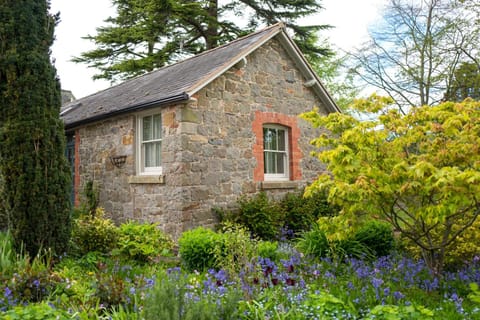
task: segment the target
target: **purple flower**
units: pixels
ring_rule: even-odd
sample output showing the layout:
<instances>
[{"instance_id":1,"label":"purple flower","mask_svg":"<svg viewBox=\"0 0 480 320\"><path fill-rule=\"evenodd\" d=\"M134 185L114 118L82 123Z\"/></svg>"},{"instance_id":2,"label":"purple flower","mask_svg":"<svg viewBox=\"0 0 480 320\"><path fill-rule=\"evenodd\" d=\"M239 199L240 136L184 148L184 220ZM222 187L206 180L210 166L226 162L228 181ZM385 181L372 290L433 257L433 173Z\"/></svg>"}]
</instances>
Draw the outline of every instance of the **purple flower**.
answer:
<instances>
[{"instance_id":1,"label":"purple flower","mask_svg":"<svg viewBox=\"0 0 480 320\"><path fill-rule=\"evenodd\" d=\"M394 298L397 300L403 299L405 296L405 295L398 291L395 291L393 294Z\"/></svg>"},{"instance_id":2,"label":"purple flower","mask_svg":"<svg viewBox=\"0 0 480 320\"><path fill-rule=\"evenodd\" d=\"M181 273L181 268L179 267L173 267L175 268L171 268L167 269L167 274Z\"/></svg>"},{"instance_id":3,"label":"purple flower","mask_svg":"<svg viewBox=\"0 0 480 320\"><path fill-rule=\"evenodd\" d=\"M357 277L360 279L368 277L370 274L369 268L366 266L359 266L356 270Z\"/></svg>"},{"instance_id":4,"label":"purple flower","mask_svg":"<svg viewBox=\"0 0 480 320\"><path fill-rule=\"evenodd\" d=\"M225 270L220 270L214 274L215 279L217 280L217 284L220 285L225 284L227 279L227 274Z\"/></svg>"},{"instance_id":5,"label":"purple flower","mask_svg":"<svg viewBox=\"0 0 480 320\"><path fill-rule=\"evenodd\" d=\"M11 298L12 292L7 286L4 291L4 297L6 297L8 299L10 296Z\"/></svg>"},{"instance_id":6,"label":"purple flower","mask_svg":"<svg viewBox=\"0 0 480 320\"><path fill-rule=\"evenodd\" d=\"M152 278L147 278L146 281L146 287L149 288L153 287L155 283L154 279Z\"/></svg>"},{"instance_id":7,"label":"purple flower","mask_svg":"<svg viewBox=\"0 0 480 320\"><path fill-rule=\"evenodd\" d=\"M384 291L384 296L389 296L390 292L390 288L386 287L383 291Z\"/></svg>"},{"instance_id":8,"label":"purple flower","mask_svg":"<svg viewBox=\"0 0 480 320\"><path fill-rule=\"evenodd\" d=\"M464 312L463 305L463 299L457 295L458 294L454 292L450 297L450 300L454 303L456 307L458 312L461 314L465 313Z\"/></svg>"},{"instance_id":9,"label":"purple flower","mask_svg":"<svg viewBox=\"0 0 480 320\"><path fill-rule=\"evenodd\" d=\"M37 288L39 288L40 284L40 281L37 279L33 281L33 285Z\"/></svg>"},{"instance_id":10,"label":"purple flower","mask_svg":"<svg viewBox=\"0 0 480 320\"><path fill-rule=\"evenodd\" d=\"M335 275L329 271L328 271L326 272L325 272L324 276L327 278L335 279Z\"/></svg>"},{"instance_id":11,"label":"purple flower","mask_svg":"<svg viewBox=\"0 0 480 320\"><path fill-rule=\"evenodd\" d=\"M272 261L268 258L264 258L260 257L259 259L259 263L261 267L265 277L269 276L271 274L275 274L277 270L277 267L273 261Z\"/></svg>"},{"instance_id":12,"label":"purple flower","mask_svg":"<svg viewBox=\"0 0 480 320\"><path fill-rule=\"evenodd\" d=\"M427 279L423 281L423 286L426 291L433 291L439 288L439 281L437 277L436 277L432 280Z\"/></svg>"},{"instance_id":13,"label":"purple flower","mask_svg":"<svg viewBox=\"0 0 480 320\"><path fill-rule=\"evenodd\" d=\"M371 280L371 282L374 288L377 289L383 284L383 280L379 278L373 277Z\"/></svg>"}]
</instances>

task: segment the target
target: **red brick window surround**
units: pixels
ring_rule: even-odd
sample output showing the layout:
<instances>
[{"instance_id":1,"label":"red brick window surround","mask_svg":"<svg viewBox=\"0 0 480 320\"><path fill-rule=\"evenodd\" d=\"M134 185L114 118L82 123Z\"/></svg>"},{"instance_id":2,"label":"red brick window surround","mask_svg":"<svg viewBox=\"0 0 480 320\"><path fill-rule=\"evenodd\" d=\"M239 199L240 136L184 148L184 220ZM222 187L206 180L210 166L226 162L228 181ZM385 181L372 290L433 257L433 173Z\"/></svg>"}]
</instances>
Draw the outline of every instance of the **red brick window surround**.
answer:
<instances>
[{"instance_id":1,"label":"red brick window surround","mask_svg":"<svg viewBox=\"0 0 480 320\"><path fill-rule=\"evenodd\" d=\"M252 125L252 129L255 136L255 143L253 147L253 154L257 162L257 166L254 170L254 181L258 182L265 181L264 166L264 152L263 129L265 125L276 125L288 128L288 151L289 179L290 181L301 180L302 176L300 165L300 161L303 156L298 143L300 136L300 130L298 126L298 121L297 117L273 112L266 112L256 111L254 120Z\"/></svg>"}]
</instances>

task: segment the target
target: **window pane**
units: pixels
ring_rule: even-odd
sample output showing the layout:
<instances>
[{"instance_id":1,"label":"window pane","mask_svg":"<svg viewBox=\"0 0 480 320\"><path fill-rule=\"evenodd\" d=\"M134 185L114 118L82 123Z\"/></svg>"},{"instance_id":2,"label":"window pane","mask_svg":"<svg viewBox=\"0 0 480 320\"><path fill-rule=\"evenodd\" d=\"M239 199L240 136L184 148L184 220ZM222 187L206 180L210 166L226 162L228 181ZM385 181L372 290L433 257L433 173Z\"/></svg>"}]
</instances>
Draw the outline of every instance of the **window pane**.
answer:
<instances>
[{"instance_id":1,"label":"window pane","mask_svg":"<svg viewBox=\"0 0 480 320\"><path fill-rule=\"evenodd\" d=\"M264 172L268 174L270 173L274 173L275 163L274 154L271 152L264 152Z\"/></svg>"},{"instance_id":2,"label":"window pane","mask_svg":"<svg viewBox=\"0 0 480 320\"><path fill-rule=\"evenodd\" d=\"M152 116L146 116L148 117L144 117L142 122L143 124L143 129L142 127L143 133L143 140L141 141L147 141L152 140L153 135L152 121Z\"/></svg>"},{"instance_id":3,"label":"window pane","mask_svg":"<svg viewBox=\"0 0 480 320\"><path fill-rule=\"evenodd\" d=\"M272 147L273 133L270 128L265 128L263 129L264 141L264 150L272 150Z\"/></svg>"},{"instance_id":4,"label":"window pane","mask_svg":"<svg viewBox=\"0 0 480 320\"><path fill-rule=\"evenodd\" d=\"M285 134L286 134L285 130L278 130L278 150L280 151L284 151L286 150L285 145Z\"/></svg>"},{"instance_id":5,"label":"window pane","mask_svg":"<svg viewBox=\"0 0 480 320\"><path fill-rule=\"evenodd\" d=\"M272 137L271 150L278 150L277 147L278 149L277 142L277 130L275 129L269 129L272 133Z\"/></svg>"},{"instance_id":6,"label":"window pane","mask_svg":"<svg viewBox=\"0 0 480 320\"><path fill-rule=\"evenodd\" d=\"M154 161L154 145L150 143L146 143L148 144L144 144L145 158L145 167L153 167Z\"/></svg>"},{"instance_id":7,"label":"window pane","mask_svg":"<svg viewBox=\"0 0 480 320\"><path fill-rule=\"evenodd\" d=\"M162 161L161 160L161 142L156 142L155 145L155 166L157 167L161 166Z\"/></svg>"},{"instance_id":8,"label":"window pane","mask_svg":"<svg viewBox=\"0 0 480 320\"><path fill-rule=\"evenodd\" d=\"M154 142L152 143L146 143L144 144L145 164L145 168L152 167L157 167L161 166L161 142Z\"/></svg>"},{"instance_id":9,"label":"window pane","mask_svg":"<svg viewBox=\"0 0 480 320\"><path fill-rule=\"evenodd\" d=\"M162 125L161 114L158 114L153 116L153 128L154 130L153 135L153 139L161 139L162 137Z\"/></svg>"},{"instance_id":10,"label":"window pane","mask_svg":"<svg viewBox=\"0 0 480 320\"><path fill-rule=\"evenodd\" d=\"M277 159L276 166L276 172L274 173L280 174L284 174L285 172L285 154L283 153L277 153L276 156L276 161Z\"/></svg>"}]
</instances>

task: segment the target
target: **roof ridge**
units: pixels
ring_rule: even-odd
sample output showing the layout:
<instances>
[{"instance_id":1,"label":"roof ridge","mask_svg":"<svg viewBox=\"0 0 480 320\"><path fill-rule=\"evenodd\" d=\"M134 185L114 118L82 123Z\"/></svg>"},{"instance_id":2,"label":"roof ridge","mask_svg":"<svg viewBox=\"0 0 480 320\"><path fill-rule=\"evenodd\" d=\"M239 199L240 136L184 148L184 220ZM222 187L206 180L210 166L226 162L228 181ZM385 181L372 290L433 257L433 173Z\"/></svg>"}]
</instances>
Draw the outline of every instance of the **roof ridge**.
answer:
<instances>
[{"instance_id":1,"label":"roof ridge","mask_svg":"<svg viewBox=\"0 0 480 320\"><path fill-rule=\"evenodd\" d=\"M246 39L271 30L272 29L279 29L284 27L285 26L283 22L279 22L256 31L235 39L219 46L201 52L185 59L177 62L170 65L165 66L152 72L166 68L192 59L213 52L217 50L220 50L226 47L230 46Z\"/></svg>"},{"instance_id":2,"label":"roof ridge","mask_svg":"<svg viewBox=\"0 0 480 320\"><path fill-rule=\"evenodd\" d=\"M218 50L220 50L231 45L265 32L269 31L273 29L280 29L285 27L285 24L282 22L278 22L274 24L254 32L238 38L217 47L207 50L201 52L193 55L184 59L143 74L127 79L126 79L119 83L106 88L84 97L78 99L71 102L67 105L73 104L77 104L68 109L73 109L78 106L78 101L88 97L91 97L101 93L112 88L120 86L142 78L148 76L161 70L165 70L171 67L175 66Z\"/></svg>"}]
</instances>

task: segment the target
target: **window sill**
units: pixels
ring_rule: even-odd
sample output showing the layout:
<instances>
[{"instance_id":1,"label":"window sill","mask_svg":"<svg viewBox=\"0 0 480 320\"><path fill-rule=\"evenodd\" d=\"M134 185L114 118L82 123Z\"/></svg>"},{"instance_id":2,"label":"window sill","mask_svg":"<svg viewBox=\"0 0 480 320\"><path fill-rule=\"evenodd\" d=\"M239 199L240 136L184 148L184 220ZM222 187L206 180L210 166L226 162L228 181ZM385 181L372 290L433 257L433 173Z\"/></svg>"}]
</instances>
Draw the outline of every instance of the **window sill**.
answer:
<instances>
[{"instance_id":1,"label":"window sill","mask_svg":"<svg viewBox=\"0 0 480 320\"><path fill-rule=\"evenodd\" d=\"M128 179L128 183L131 184L165 184L165 175L137 175L135 176L130 176Z\"/></svg>"},{"instance_id":2,"label":"window sill","mask_svg":"<svg viewBox=\"0 0 480 320\"><path fill-rule=\"evenodd\" d=\"M260 183L260 186L261 190L280 189L296 189L298 186L298 182L294 181L265 181Z\"/></svg>"}]
</instances>

